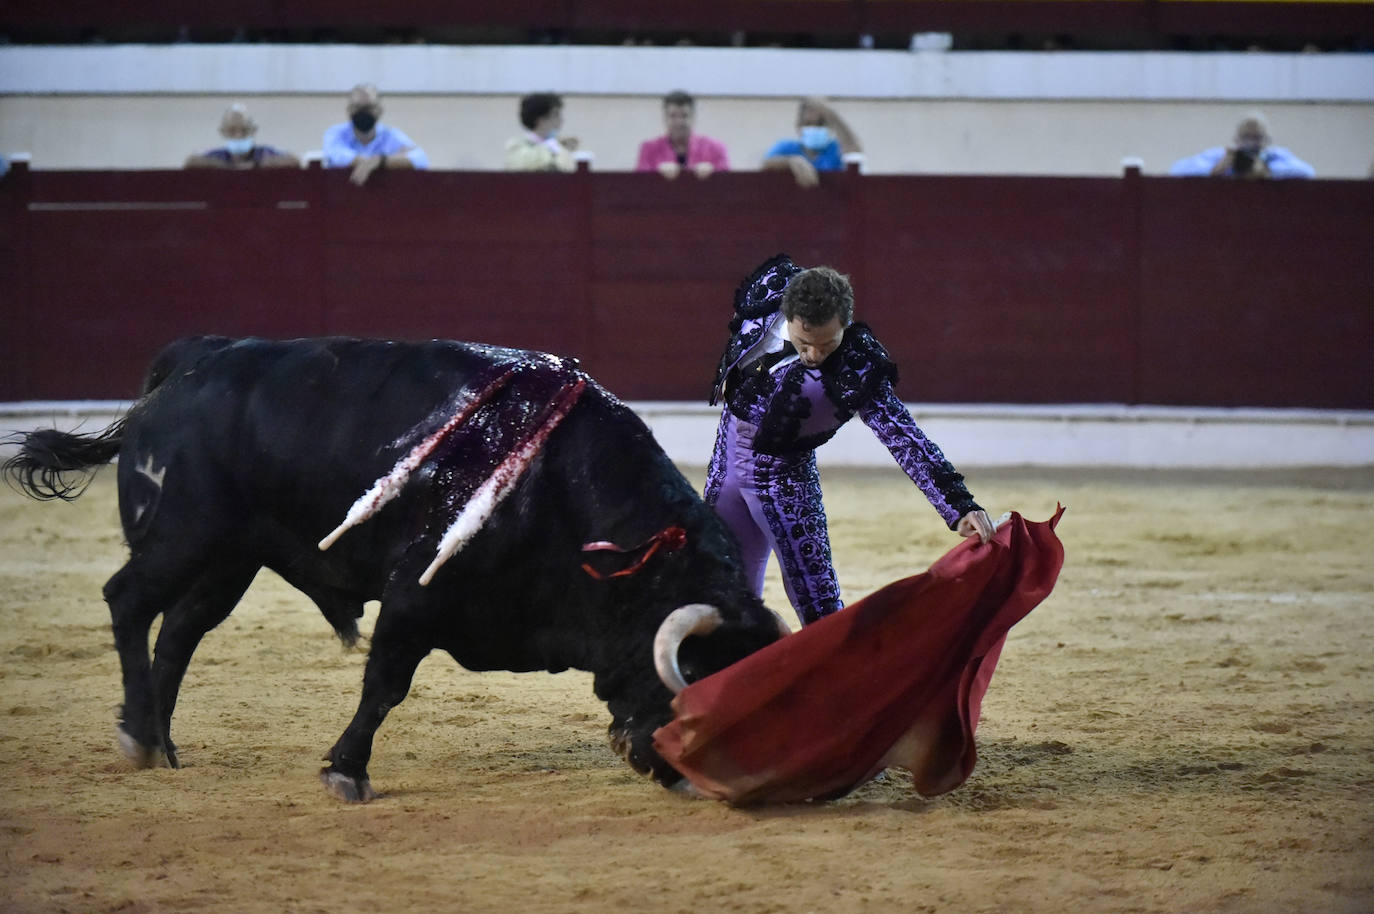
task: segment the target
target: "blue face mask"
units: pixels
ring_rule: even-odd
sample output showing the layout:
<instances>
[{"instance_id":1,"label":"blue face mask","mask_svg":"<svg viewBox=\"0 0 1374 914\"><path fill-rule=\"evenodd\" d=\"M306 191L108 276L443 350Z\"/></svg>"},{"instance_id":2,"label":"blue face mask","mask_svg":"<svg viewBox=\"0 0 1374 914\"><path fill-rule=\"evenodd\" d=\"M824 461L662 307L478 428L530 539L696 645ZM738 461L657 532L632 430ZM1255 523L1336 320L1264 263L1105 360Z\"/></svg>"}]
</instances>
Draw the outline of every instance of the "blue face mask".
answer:
<instances>
[{"instance_id":1,"label":"blue face mask","mask_svg":"<svg viewBox=\"0 0 1374 914\"><path fill-rule=\"evenodd\" d=\"M254 147L254 137L233 138L225 138L225 147L231 155L238 156L246 155L252 151Z\"/></svg>"},{"instance_id":2,"label":"blue face mask","mask_svg":"<svg viewBox=\"0 0 1374 914\"><path fill-rule=\"evenodd\" d=\"M833 139L833 134L829 127L815 125L801 127L800 132L801 143L805 147L812 150L820 150L829 145Z\"/></svg>"}]
</instances>

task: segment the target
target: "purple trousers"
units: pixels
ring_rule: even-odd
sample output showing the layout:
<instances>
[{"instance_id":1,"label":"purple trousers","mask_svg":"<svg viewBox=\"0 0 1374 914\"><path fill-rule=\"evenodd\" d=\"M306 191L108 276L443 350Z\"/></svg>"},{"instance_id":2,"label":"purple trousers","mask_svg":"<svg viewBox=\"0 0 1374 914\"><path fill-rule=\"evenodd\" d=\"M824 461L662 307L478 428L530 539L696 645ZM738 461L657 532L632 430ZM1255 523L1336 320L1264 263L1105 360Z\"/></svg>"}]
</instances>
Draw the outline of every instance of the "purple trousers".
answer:
<instances>
[{"instance_id":1,"label":"purple trousers","mask_svg":"<svg viewBox=\"0 0 1374 914\"><path fill-rule=\"evenodd\" d=\"M703 496L739 541L746 578L756 594L762 594L769 553L777 555L787 595L803 626L844 607L833 563L814 450L783 457L756 452L751 445L755 428L724 410L720 424Z\"/></svg>"}]
</instances>

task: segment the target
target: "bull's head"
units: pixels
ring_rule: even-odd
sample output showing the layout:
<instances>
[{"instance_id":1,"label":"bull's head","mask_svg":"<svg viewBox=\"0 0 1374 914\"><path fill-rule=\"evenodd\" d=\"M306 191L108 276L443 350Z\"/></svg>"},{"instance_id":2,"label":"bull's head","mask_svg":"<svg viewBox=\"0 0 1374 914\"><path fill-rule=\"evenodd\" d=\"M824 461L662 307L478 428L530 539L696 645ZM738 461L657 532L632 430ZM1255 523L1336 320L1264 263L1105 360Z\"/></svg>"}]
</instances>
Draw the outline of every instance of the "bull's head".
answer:
<instances>
[{"instance_id":1,"label":"bull's head","mask_svg":"<svg viewBox=\"0 0 1374 914\"><path fill-rule=\"evenodd\" d=\"M682 691L688 683L679 654L687 637L708 635L717 631L724 621L718 609L712 605L699 603L685 605L673 611L660 626L655 638L653 652L655 668L663 684L675 695ZM790 634L790 630L781 616L772 612L780 638ZM721 668L717 666L702 671L700 675L706 675Z\"/></svg>"},{"instance_id":2,"label":"bull's head","mask_svg":"<svg viewBox=\"0 0 1374 914\"><path fill-rule=\"evenodd\" d=\"M663 686L675 696L691 682L716 672L791 632L779 614L769 611L771 619L764 626L727 623L717 607L697 602L679 607L670 613L660 625L653 642L654 667ZM646 717L641 715L618 717L610 726L611 746L636 770L649 776L669 787L682 777L652 749L652 732L671 718L671 713L651 713Z\"/></svg>"}]
</instances>

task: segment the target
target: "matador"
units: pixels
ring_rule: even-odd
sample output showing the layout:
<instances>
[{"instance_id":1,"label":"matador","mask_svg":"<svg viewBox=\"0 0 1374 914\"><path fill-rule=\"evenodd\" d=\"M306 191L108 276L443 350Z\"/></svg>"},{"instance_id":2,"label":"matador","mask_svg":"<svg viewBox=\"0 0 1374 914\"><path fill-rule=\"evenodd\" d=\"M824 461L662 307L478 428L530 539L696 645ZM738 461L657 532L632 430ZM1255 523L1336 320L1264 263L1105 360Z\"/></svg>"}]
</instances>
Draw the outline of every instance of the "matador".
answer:
<instances>
[{"instance_id":1,"label":"matador","mask_svg":"<svg viewBox=\"0 0 1374 914\"><path fill-rule=\"evenodd\" d=\"M740 542L746 577L761 595L769 553L777 555L787 595L804 626L844 606L833 563L815 451L857 413L955 532L988 541L995 527L938 446L923 433L893 389L898 369L867 325L853 321L854 296L848 278L828 267L801 269L782 253L761 264L736 290L729 342L721 359L710 403L724 403L703 494Z\"/></svg>"}]
</instances>

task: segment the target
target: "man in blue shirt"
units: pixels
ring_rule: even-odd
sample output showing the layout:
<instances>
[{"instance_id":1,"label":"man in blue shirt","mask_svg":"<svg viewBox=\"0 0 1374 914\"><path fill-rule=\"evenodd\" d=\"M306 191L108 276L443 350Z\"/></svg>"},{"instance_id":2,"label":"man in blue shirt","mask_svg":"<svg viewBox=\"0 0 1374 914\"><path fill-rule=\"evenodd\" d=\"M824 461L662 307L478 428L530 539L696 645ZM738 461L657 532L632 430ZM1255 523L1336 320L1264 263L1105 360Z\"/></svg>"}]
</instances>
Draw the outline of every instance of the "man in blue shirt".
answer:
<instances>
[{"instance_id":1,"label":"man in blue shirt","mask_svg":"<svg viewBox=\"0 0 1374 914\"><path fill-rule=\"evenodd\" d=\"M799 186L810 187L819 184L818 171L841 171L844 166L843 157L848 154L861 152L859 141L847 124L823 99L813 97L802 100L799 105L797 120L798 139L784 139L777 142L767 153L762 166L763 170L790 170Z\"/></svg>"},{"instance_id":2,"label":"man in blue shirt","mask_svg":"<svg viewBox=\"0 0 1374 914\"><path fill-rule=\"evenodd\" d=\"M380 123L382 108L377 86L369 84L359 84L351 90L347 107L348 121L328 127L323 137L323 163L328 168L351 167L350 181L361 187L375 170L428 169L429 163L426 154L403 131Z\"/></svg>"},{"instance_id":3,"label":"man in blue shirt","mask_svg":"<svg viewBox=\"0 0 1374 914\"><path fill-rule=\"evenodd\" d=\"M1315 171L1312 166L1292 154L1287 148L1272 146L1267 124L1262 114L1254 112L1238 124L1232 147L1214 147L1174 163L1168 174L1175 176L1214 176L1246 179L1287 178L1315 178Z\"/></svg>"}]
</instances>

